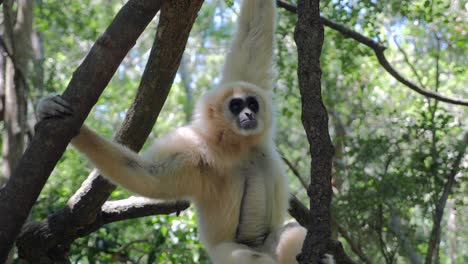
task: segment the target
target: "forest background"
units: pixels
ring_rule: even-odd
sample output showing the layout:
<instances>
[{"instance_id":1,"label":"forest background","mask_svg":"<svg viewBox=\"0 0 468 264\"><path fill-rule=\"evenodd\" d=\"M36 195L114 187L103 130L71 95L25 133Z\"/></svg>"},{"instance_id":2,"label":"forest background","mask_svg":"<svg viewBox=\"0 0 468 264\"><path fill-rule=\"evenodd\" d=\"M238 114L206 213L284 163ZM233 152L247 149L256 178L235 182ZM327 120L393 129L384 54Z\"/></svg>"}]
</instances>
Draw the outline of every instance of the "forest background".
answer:
<instances>
[{"instance_id":1,"label":"forest background","mask_svg":"<svg viewBox=\"0 0 468 264\"><path fill-rule=\"evenodd\" d=\"M390 74L373 46L360 43L325 23L325 36L321 57L323 101L328 110L330 135L335 148L333 167L332 236L341 241L346 252L356 263L468 263L467 157L465 153L467 138L466 100L455 103L441 101L416 92ZM118 0L20 0L2 1L0 75L0 120L2 153L0 185L6 184L35 131L35 105L40 97L51 92L63 92L80 63L126 1ZM468 5L466 1L453 0L377 1L332 0L320 2L322 16L366 37L378 44L387 47L385 54L390 66L420 89L453 98L467 98ZM155 215L137 218L133 215L81 231L74 231L64 249L56 245L46 248L49 256L52 248L74 263L209 263L206 253L198 241L194 211L182 203L176 205L181 214ZM194 103L199 96L217 82L224 55L233 32L239 6L238 1L206 0L198 13L173 84L148 141L189 122ZM276 141L287 165L287 171L292 192L303 204L308 204L307 187L310 176L310 149L301 119L301 99L297 74L298 63L294 32L297 19L293 3L279 7L276 53L278 75L275 96L278 125ZM154 18L122 62L86 121L89 126L108 138L112 138L121 125L137 91L149 57L160 15ZM36 224L64 209L93 169L83 156L70 147L62 156L29 215L26 227L39 228ZM41 254L27 249L33 243L24 228L10 257L10 261L22 263L20 256L30 260ZM131 194L120 188L113 191L109 200L127 199ZM137 199L126 202L146 203Z\"/></svg>"}]
</instances>

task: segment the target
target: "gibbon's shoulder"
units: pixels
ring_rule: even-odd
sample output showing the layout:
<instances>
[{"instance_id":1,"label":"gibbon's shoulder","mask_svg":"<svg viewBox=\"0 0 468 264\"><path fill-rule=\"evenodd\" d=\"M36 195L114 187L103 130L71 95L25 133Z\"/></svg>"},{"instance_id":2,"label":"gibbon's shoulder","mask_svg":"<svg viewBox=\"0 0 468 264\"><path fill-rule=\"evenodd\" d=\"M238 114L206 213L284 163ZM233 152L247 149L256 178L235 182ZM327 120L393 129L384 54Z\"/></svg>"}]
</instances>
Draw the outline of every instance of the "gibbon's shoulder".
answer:
<instances>
[{"instance_id":1,"label":"gibbon's shoulder","mask_svg":"<svg viewBox=\"0 0 468 264\"><path fill-rule=\"evenodd\" d=\"M208 158L209 150L206 142L200 134L195 131L192 127L188 126L180 127L165 135L155 140L146 154L147 155L160 158L172 156L176 155L182 158L186 161L188 166L198 167L203 164L209 164Z\"/></svg>"}]
</instances>

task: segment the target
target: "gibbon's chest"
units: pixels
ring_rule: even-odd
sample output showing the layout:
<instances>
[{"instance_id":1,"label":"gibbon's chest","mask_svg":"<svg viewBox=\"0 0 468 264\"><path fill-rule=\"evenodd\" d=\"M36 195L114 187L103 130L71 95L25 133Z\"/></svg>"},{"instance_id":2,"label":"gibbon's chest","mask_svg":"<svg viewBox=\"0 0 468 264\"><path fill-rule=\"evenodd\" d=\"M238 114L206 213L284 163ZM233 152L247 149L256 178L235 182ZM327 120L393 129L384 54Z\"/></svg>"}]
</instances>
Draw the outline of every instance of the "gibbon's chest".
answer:
<instances>
[{"instance_id":1,"label":"gibbon's chest","mask_svg":"<svg viewBox=\"0 0 468 264\"><path fill-rule=\"evenodd\" d=\"M201 238L205 243L210 244L216 243L220 241L234 241L254 247L262 244L266 236L271 230L271 216L274 204L274 182L270 164L271 160L270 155L265 151L258 150L251 153L249 157L236 166L230 171L223 172L226 175L211 175L211 177L221 177L226 179L222 186L218 186L207 199L211 201L198 204L198 218Z\"/></svg>"},{"instance_id":2,"label":"gibbon's chest","mask_svg":"<svg viewBox=\"0 0 468 264\"><path fill-rule=\"evenodd\" d=\"M262 245L266 237L270 231L271 224L271 217L274 198L274 183L273 174L270 170L268 155L265 151L255 151L235 172L235 176L240 178L243 184L242 189L241 200L239 206L239 217L236 232L236 242L244 244L253 247Z\"/></svg>"}]
</instances>

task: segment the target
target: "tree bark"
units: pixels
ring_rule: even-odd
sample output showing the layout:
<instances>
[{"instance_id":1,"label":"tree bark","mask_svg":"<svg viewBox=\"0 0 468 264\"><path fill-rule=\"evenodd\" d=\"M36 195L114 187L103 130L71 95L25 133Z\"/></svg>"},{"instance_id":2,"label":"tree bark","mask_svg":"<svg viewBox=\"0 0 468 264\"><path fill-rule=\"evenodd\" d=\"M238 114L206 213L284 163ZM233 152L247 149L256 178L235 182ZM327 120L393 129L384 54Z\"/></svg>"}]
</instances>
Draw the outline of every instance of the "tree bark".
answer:
<instances>
[{"instance_id":1,"label":"tree bark","mask_svg":"<svg viewBox=\"0 0 468 264\"><path fill-rule=\"evenodd\" d=\"M129 110L122 126L115 136L116 141L136 151L141 149L153 126L168 94L178 68L191 29L203 0L189 1L168 1L163 3L157 34L135 99ZM66 207L50 216L39 224L28 225L18 239L19 255L29 260L52 258L46 261L66 261L66 253L70 245L75 239L86 235L95 230L95 224L102 225L106 222L95 220L101 217L105 209L103 205L115 186L94 171L82 185L80 189L70 198ZM181 210L180 206L173 206L172 212ZM182 14L187 19L179 19ZM32 246L36 247L35 251L30 250Z\"/></svg>"},{"instance_id":2,"label":"tree bark","mask_svg":"<svg viewBox=\"0 0 468 264\"><path fill-rule=\"evenodd\" d=\"M3 45L0 45L0 122L4 120L5 100L5 68L6 60L5 55L4 57L5 51ZM2 185L3 186L4 181L6 182L5 178L1 174L0 176L0 189Z\"/></svg>"},{"instance_id":3,"label":"tree bark","mask_svg":"<svg viewBox=\"0 0 468 264\"><path fill-rule=\"evenodd\" d=\"M311 179L308 191L308 195L310 199L310 223L307 227L308 231L301 253L298 257L299 263L318 263L326 251L331 238L331 230L330 207L332 191L331 180L331 172L334 149L328 131L328 115L321 96L321 79L320 58L324 35L324 31L320 16L319 0L299 0L298 5L298 21L295 29L294 36L298 50L298 75L302 104L302 121L310 146L311 160Z\"/></svg>"},{"instance_id":4,"label":"tree bark","mask_svg":"<svg viewBox=\"0 0 468 264\"><path fill-rule=\"evenodd\" d=\"M12 245L27 217L32 207L55 165L73 136L77 133L85 118L110 80L115 71L128 51L134 44L137 38L152 19L157 11L157 1L149 0L130 0L121 10L107 30L96 42L89 53L74 74L63 97L73 105L75 116L61 120L53 119L38 123L34 138L15 168L11 177L4 188L0 189L0 240L0 263L5 260Z\"/></svg>"}]
</instances>

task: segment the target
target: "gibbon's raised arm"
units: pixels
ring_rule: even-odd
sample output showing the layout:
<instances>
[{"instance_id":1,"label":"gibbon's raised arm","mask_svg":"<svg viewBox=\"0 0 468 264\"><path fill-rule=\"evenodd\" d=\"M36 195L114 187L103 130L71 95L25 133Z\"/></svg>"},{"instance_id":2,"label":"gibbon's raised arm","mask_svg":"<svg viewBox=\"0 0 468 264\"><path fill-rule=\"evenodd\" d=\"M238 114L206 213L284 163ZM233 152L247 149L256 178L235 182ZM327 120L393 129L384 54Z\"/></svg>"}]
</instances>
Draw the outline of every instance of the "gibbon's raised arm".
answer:
<instances>
[{"instance_id":1,"label":"gibbon's raised arm","mask_svg":"<svg viewBox=\"0 0 468 264\"><path fill-rule=\"evenodd\" d=\"M102 174L111 180L132 192L148 197L160 199L169 199L192 196L198 188L197 184L187 177L195 177L195 170L191 169L192 173L189 175L185 172L189 171L189 162L184 157L184 153L169 153L159 158L140 156L134 152L123 146L105 139L84 125L83 125L78 136L73 139L72 143L80 152L84 153L87 157L99 170Z\"/></svg>"},{"instance_id":2,"label":"gibbon's raised arm","mask_svg":"<svg viewBox=\"0 0 468 264\"><path fill-rule=\"evenodd\" d=\"M266 90L271 90L273 87L273 82L275 78L275 74L272 63L274 38L276 23L276 0L244 0L241 7L240 15L238 19L236 32L225 60L221 84L239 81L245 81L256 85Z\"/></svg>"}]
</instances>

